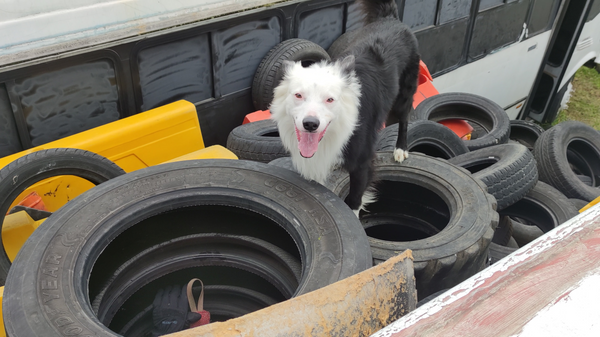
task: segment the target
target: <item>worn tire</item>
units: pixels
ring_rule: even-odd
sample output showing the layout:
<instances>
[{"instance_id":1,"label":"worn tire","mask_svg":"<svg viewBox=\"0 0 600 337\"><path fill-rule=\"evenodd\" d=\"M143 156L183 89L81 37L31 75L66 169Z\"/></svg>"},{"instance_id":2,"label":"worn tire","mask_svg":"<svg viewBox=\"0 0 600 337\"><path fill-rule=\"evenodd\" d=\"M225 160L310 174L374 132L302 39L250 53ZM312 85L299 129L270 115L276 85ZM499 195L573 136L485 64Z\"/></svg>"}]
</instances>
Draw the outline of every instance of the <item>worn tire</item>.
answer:
<instances>
[{"instance_id":1,"label":"worn tire","mask_svg":"<svg viewBox=\"0 0 600 337\"><path fill-rule=\"evenodd\" d=\"M380 214L390 218L410 219L411 223L407 226L392 223L388 226L392 232L398 227L410 227L414 229L436 227L439 231L435 236L425 230L419 230L422 238L406 242L394 239L391 235L381 234L385 239L373 237L373 233L379 229L363 221L363 225L366 229L375 263L379 263L407 249L412 250L417 288L420 299L442 289L452 287L484 268L488 253L488 248L498 221L495 198L486 192L485 185L471 176L466 170L449 164L444 160L430 157L417 153L412 155L401 164L394 161L392 152L378 152L374 161L375 179L386 182L378 184L378 200L367 207L367 212L361 216L367 218ZM349 175L341 169L333 172L325 185L343 199L349 191ZM388 228L377 226L383 230Z\"/></svg>"},{"instance_id":2,"label":"worn tire","mask_svg":"<svg viewBox=\"0 0 600 337\"><path fill-rule=\"evenodd\" d=\"M277 158L289 156L289 154L285 148L279 136L279 132L276 123L272 120L268 119L249 123L241 125L233 129L230 133L227 140L227 148L233 152L240 159L250 160L267 163Z\"/></svg>"},{"instance_id":3,"label":"worn tire","mask_svg":"<svg viewBox=\"0 0 600 337\"><path fill-rule=\"evenodd\" d=\"M510 139L519 143L525 146L532 151L534 147L537 140L540 136L545 130L538 124L530 121L522 120L510 120Z\"/></svg>"},{"instance_id":4,"label":"worn tire","mask_svg":"<svg viewBox=\"0 0 600 337\"><path fill-rule=\"evenodd\" d=\"M252 89L252 96L254 107L258 110L267 110L272 102L274 89L278 86L284 74L283 61L287 60L292 61L302 61L309 64L318 62L324 60L330 61L331 59L327 52L317 44L307 40L301 39L288 39L278 44L270 50L262 60L258 67L253 80Z\"/></svg>"},{"instance_id":5,"label":"worn tire","mask_svg":"<svg viewBox=\"0 0 600 337\"><path fill-rule=\"evenodd\" d=\"M515 240L519 246L523 246L527 244L536 239L544 234L544 232L534 224L525 224L518 221L513 221L513 236Z\"/></svg>"},{"instance_id":6,"label":"worn tire","mask_svg":"<svg viewBox=\"0 0 600 337\"><path fill-rule=\"evenodd\" d=\"M578 210L582 210L581 209L589 204L587 201L579 199L571 198L569 198L569 200L574 207Z\"/></svg>"},{"instance_id":7,"label":"worn tire","mask_svg":"<svg viewBox=\"0 0 600 337\"><path fill-rule=\"evenodd\" d=\"M412 152L419 152L434 157L447 159L469 152L464 141L459 138L452 130L441 124L432 121L424 120L410 122L408 125L407 138L408 150ZM379 138L376 147L376 151L392 151L395 149L398 132L398 124L394 124L383 129L379 134Z\"/></svg>"},{"instance_id":8,"label":"worn tire","mask_svg":"<svg viewBox=\"0 0 600 337\"><path fill-rule=\"evenodd\" d=\"M491 259L491 264L493 264L499 261L516 251L518 248L511 247L504 245L497 244L492 242L490 245L489 251L490 261Z\"/></svg>"},{"instance_id":9,"label":"worn tire","mask_svg":"<svg viewBox=\"0 0 600 337\"><path fill-rule=\"evenodd\" d=\"M515 203L528 193L535 185L538 179L538 173L535 160L533 156L527 148L519 144L510 143L485 148L473 151L447 160L452 164L465 168L471 172L477 178L483 181L488 188L488 192L493 195L497 200L499 211Z\"/></svg>"},{"instance_id":10,"label":"worn tire","mask_svg":"<svg viewBox=\"0 0 600 337\"><path fill-rule=\"evenodd\" d=\"M298 173L293 164L291 157L282 157L269 162L269 165L273 165L276 166Z\"/></svg>"},{"instance_id":11,"label":"worn tire","mask_svg":"<svg viewBox=\"0 0 600 337\"><path fill-rule=\"evenodd\" d=\"M54 148L34 152L19 158L4 167L0 171L0 227L12 203L21 193L34 184L51 177L65 175L71 175L86 179L96 185L100 184L125 173L121 168L103 156L84 150L68 148ZM0 285L4 285L11 263L2 245L0 252Z\"/></svg>"},{"instance_id":12,"label":"worn tire","mask_svg":"<svg viewBox=\"0 0 600 337\"><path fill-rule=\"evenodd\" d=\"M483 128L487 133L478 138L465 141L467 148L472 151L478 149L494 145L503 144L508 142L510 131L510 123L509 118L505 111L496 103L484 97L472 94L464 93L446 93L435 95L428 98L418 105L410 118L414 120L427 120L438 121L450 119L463 119L470 123L475 124Z\"/></svg>"},{"instance_id":13,"label":"worn tire","mask_svg":"<svg viewBox=\"0 0 600 337\"><path fill-rule=\"evenodd\" d=\"M6 283L3 306L6 330L9 336L62 336L70 334L116 336L97 320L90 305L90 285L105 274L91 271L98 269L100 259L109 260L109 264L124 254L131 254L130 247L147 240L147 236L167 237L178 228L194 227L200 218L204 221L212 220L199 217L189 223L169 223L156 233L148 233L147 221L164 214L171 216L188 209L203 211L212 208L225 208L224 217L229 212L243 212L249 216L259 215L265 226L274 223L279 228L283 228L295 242L302 261L302 278L295 295L309 292L369 268L372 264L369 243L357 218L344 202L321 185L304 180L292 172L270 165L246 161L207 159L205 160L174 162L138 170L114 179L83 194L52 215L27 241L14 263ZM122 246L112 247L120 236L132 235L138 240L125 242ZM109 250L118 248L116 255L102 256ZM44 310L39 306L45 301Z\"/></svg>"},{"instance_id":14,"label":"worn tire","mask_svg":"<svg viewBox=\"0 0 600 337\"><path fill-rule=\"evenodd\" d=\"M495 230L494 235L492 239L492 243L496 243L497 244L506 246L510 240L512 236L513 232L513 223L511 219L507 216L502 216L496 229Z\"/></svg>"},{"instance_id":15,"label":"worn tire","mask_svg":"<svg viewBox=\"0 0 600 337\"><path fill-rule=\"evenodd\" d=\"M513 221L513 236L519 245L521 246L540 236L541 232L545 233L553 229L578 214L576 209L562 193L544 182L538 181L532 190L524 196L521 200L499 212L501 216L509 216L513 218L517 218L527 223L523 225L517 221ZM530 228L537 225L537 229ZM528 231L526 227L530 227Z\"/></svg>"},{"instance_id":16,"label":"worn tire","mask_svg":"<svg viewBox=\"0 0 600 337\"><path fill-rule=\"evenodd\" d=\"M539 176L541 180L552 185L568 197L591 201L600 196L600 133L586 124L576 121L565 121L549 129L540 136L534 148L534 155L538 163ZM577 175L584 175L591 178L592 182L590 186L581 180Z\"/></svg>"}]
</instances>

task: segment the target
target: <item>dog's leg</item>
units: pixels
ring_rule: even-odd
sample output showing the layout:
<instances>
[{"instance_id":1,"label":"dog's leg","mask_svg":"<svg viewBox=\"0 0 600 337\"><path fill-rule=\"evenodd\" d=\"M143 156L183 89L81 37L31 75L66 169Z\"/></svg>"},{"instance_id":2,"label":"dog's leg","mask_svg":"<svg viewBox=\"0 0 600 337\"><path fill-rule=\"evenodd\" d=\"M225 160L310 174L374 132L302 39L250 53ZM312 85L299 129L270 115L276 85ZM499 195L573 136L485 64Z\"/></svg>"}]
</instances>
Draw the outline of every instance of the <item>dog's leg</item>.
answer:
<instances>
[{"instance_id":1,"label":"dog's leg","mask_svg":"<svg viewBox=\"0 0 600 337\"><path fill-rule=\"evenodd\" d=\"M413 102L413 97L417 88L419 69L419 59L418 55L414 55L408 64L400 77L400 91L395 101L391 112L398 120L398 136L394 153L394 158L398 163L408 158L407 129L409 116Z\"/></svg>"},{"instance_id":2,"label":"dog's leg","mask_svg":"<svg viewBox=\"0 0 600 337\"><path fill-rule=\"evenodd\" d=\"M345 200L346 204L354 211L357 217L363 205L363 197L371 180L373 172L373 168L370 162L362 166L350 172L349 171L350 179L350 188L349 193ZM372 197L371 200L364 200L372 202Z\"/></svg>"}]
</instances>

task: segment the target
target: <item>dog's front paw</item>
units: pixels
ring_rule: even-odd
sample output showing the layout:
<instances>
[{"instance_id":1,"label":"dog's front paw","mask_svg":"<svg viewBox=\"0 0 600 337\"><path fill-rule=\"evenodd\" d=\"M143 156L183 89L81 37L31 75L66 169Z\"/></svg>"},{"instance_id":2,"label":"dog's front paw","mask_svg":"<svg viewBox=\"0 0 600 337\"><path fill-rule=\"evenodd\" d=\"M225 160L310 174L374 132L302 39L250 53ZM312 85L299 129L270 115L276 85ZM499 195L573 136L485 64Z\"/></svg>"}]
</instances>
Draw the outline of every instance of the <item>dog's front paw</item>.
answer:
<instances>
[{"instance_id":1,"label":"dog's front paw","mask_svg":"<svg viewBox=\"0 0 600 337\"><path fill-rule=\"evenodd\" d=\"M408 158L409 154L408 150L403 150L399 148L396 148L394 151L394 157L395 161L400 163L404 161L404 160Z\"/></svg>"}]
</instances>

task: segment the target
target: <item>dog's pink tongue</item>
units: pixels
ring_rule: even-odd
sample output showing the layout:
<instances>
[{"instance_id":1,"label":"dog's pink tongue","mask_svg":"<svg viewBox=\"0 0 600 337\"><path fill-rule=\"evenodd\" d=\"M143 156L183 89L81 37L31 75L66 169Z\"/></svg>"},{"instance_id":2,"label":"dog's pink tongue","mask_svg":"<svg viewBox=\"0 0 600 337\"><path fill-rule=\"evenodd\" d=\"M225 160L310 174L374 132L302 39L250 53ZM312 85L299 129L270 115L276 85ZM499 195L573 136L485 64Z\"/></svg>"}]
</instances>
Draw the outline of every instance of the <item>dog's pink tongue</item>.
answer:
<instances>
[{"instance_id":1,"label":"dog's pink tongue","mask_svg":"<svg viewBox=\"0 0 600 337\"><path fill-rule=\"evenodd\" d=\"M297 136L299 149L301 155L306 158L311 158L316 152L318 148L319 141L322 133L317 133L303 132L296 129Z\"/></svg>"}]
</instances>

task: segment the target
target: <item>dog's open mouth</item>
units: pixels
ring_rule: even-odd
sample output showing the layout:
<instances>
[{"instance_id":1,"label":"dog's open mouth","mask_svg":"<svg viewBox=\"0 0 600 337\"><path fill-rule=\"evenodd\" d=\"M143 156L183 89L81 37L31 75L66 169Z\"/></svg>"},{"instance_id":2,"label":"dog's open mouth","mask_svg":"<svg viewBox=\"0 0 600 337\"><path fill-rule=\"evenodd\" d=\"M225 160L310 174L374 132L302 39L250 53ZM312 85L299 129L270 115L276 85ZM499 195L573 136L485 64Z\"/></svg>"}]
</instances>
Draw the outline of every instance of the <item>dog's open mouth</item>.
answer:
<instances>
[{"instance_id":1,"label":"dog's open mouth","mask_svg":"<svg viewBox=\"0 0 600 337\"><path fill-rule=\"evenodd\" d=\"M306 158L310 158L314 156L318 148L319 143L323 137L327 129L327 127L321 132L312 132L300 131L296 126L296 133L298 141L298 147L301 155Z\"/></svg>"}]
</instances>

